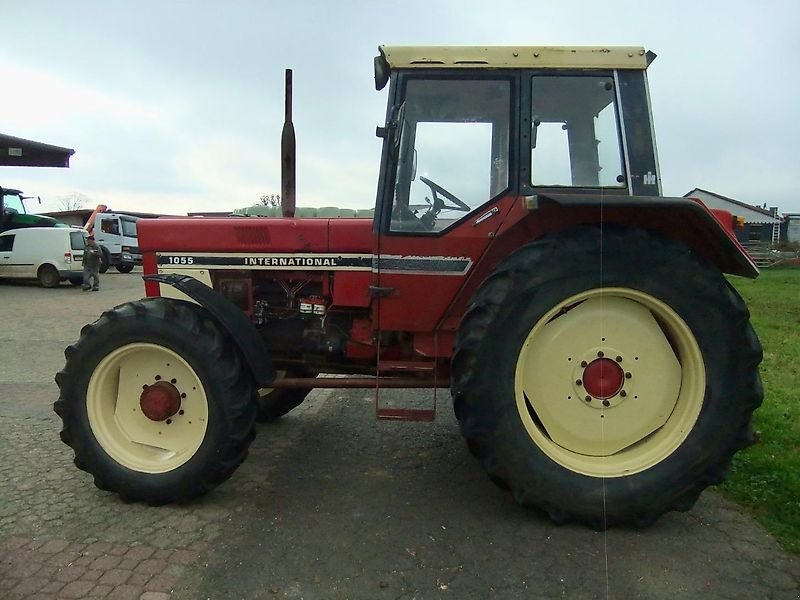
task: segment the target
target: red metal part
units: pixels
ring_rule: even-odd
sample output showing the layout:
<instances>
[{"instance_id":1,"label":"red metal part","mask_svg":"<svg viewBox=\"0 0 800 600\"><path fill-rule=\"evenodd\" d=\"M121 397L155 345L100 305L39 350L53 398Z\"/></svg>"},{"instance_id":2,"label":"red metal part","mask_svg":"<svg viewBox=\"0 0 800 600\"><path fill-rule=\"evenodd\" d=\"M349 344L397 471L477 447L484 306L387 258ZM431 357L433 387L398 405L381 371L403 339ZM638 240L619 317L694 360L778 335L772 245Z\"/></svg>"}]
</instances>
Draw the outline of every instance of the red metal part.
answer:
<instances>
[{"instance_id":1,"label":"red metal part","mask_svg":"<svg viewBox=\"0 0 800 600\"><path fill-rule=\"evenodd\" d=\"M590 395L599 399L606 399L615 396L621 389L624 382L624 374L622 368L613 360L606 358L598 358L589 363L584 370L582 378L583 386Z\"/></svg>"},{"instance_id":2,"label":"red metal part","mask_svg":"<svg viewBox=\"0 0 800 600\"><path fill-rule=\"evenodd\" d=\"M437 236L413 236L381 235L376 242L376 251L380 256L429 257L465 257L471 261L472 268L465 274L410 273L380 271L378 286L392 289L389 295L380 299L380 310L376 310L374 315L379 329L394 331L429 332L433 331L458 292L470 277L472 269L489 245L510 207L512 198L506 197L478 211L445 235ZM479 221L480 216L491 212L493 208L498 208L497 215Z\"/></svg>"},{"instance_id":3,"label":"red metal part","mask_svg":"<svg viewBox=\"0 0 800 600\"><path fill-rule=\"evenodd\" d=\"M150 420L159 422L164 421L173 416L180 410L181 401L179 392L172 384L164 381L160 381L146 387L141 393L139 403L143 414Z\"/></svg>"}]
</instances>

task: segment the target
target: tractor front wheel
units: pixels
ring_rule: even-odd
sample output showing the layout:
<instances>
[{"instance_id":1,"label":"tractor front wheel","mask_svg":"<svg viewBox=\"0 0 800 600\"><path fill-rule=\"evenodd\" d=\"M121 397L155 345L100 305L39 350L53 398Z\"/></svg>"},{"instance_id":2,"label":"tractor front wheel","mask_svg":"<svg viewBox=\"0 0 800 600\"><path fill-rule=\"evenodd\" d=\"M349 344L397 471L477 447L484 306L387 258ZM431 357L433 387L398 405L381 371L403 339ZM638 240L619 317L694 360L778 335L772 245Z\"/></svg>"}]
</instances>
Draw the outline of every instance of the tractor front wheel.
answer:
<instances>
[{"instance_id":1,"label":"tractor front wheel","mask_svg":"<svg viewBox=\"0 0 800 600\"><path fill-rule=\"evenodd\" d=\"M757 366L762 354L743 301L717 270L697 259L685 245L641 231L607 227L578 229L537 240L506 259L485 283L462 321L453 362L453 391L456 415L469 446L495 481L510 488L519 503L545 510L556 522L579 521L598 529L617 524L648 525L664 512L689 509L706 486L720 483L734 453L751 442L750 416L763 397Z\"/></svg>"},{"instance_id":2,"label":"tractor front wheel","mask_svg":"<svg viewBox=\"0 0 800 600\"><path fill-rule=\"evenodd\" d=\"M61 396L53 407L64 423L60 438L75 451L75 465L93 475L97 488L118 493L123 499L158 504L187 500L204 494L230 476L245 457L254 435L255 391L250 375L241 363L237 350L201 307L182 301L156 298L119 305L82 330L80 340L66 349L66 365L56 378Z\"/></svg>"}]
</instances>

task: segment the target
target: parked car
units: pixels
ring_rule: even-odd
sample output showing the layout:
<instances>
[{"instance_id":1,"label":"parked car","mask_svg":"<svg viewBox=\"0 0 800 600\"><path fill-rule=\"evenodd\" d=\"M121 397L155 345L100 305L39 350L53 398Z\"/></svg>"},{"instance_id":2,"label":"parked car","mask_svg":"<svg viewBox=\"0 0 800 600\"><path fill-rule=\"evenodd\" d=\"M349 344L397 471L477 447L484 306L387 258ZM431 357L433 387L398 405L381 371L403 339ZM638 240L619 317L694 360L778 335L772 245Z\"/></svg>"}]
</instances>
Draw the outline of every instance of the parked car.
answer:
<instances>
[{"instance_id":1,"label":"parked car","mask_svg":"<svg viewBox=\"0 0 800 600\"><path fill-rule=\"evenodd\" d=\"M44 288L57 287L61 281L68 281L74 285L80 285L82 281L82 260L86 242L87 233L83 229L60 227L33 227L31 228L17 229L0 233L0 278L37 279Z\"/></svg>"}]
</instances>

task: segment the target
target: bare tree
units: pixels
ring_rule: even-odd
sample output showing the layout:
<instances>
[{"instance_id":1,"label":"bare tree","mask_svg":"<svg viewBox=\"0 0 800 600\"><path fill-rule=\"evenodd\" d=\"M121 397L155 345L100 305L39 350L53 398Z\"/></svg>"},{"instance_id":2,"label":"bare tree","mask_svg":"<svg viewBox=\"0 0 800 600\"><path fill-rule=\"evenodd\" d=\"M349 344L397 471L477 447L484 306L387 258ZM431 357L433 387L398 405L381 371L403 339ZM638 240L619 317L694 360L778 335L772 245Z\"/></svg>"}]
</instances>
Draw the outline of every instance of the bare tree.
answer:
<instances>
[{"instance_id":1,"label":"bare tree","mask_svg":"<svg viewBox=\"0 0 800 600\"><path fill-rule=\"evenodd\" d=\"M60 211L75 211L83 208L87 201L88 197L78 192L73 192L72 194L58 198L56 202Z\"/></svg>"},{"instance_id":2,"label":"bare tree","mask_svg":"<svg viewBox=\"0 0 800 600\"><path fill-rule=\"evenodd\" d=\"M272 194L262 194L259 198L260 204L271 207L279 207L281 200L280 195L274 193Z\"/></svg>"}]
</instances>

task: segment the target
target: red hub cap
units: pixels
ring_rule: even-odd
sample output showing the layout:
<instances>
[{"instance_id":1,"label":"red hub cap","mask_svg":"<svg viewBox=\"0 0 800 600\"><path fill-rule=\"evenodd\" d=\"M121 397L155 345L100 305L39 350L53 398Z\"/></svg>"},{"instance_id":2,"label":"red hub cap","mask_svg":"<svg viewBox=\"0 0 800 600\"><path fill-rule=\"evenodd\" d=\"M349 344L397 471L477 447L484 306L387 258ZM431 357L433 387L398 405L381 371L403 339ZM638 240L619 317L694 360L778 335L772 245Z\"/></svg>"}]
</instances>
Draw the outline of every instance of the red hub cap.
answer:
<instances>
[{"instance_id":1,"label":"red hub cap","mask_svg":"<svg viewBox=\"0 0 800 600\"><path fill-rule=\"evenodd\" d=\"M173 416L179 411L181 403L179 391L172 384L160 381L152 385L147 386L143 391L140 397L140 406L143 413L147 418L153 421L163 421Z\"/></svg>"},{"instance_id":2,"label":"red hub cap","mask_svg":"<svg viewBox=\"0 0 800 600\"><path fill-rule=\"evenodd\" d=\"M606 358L598 358L590 363L585 369L583 375L583 385L587 392L595 398L602 399L610 398L617 394L621 389L624 381L624 373L621 367L613 360Z\"/></svg>"}]
</instances>

